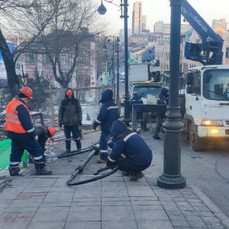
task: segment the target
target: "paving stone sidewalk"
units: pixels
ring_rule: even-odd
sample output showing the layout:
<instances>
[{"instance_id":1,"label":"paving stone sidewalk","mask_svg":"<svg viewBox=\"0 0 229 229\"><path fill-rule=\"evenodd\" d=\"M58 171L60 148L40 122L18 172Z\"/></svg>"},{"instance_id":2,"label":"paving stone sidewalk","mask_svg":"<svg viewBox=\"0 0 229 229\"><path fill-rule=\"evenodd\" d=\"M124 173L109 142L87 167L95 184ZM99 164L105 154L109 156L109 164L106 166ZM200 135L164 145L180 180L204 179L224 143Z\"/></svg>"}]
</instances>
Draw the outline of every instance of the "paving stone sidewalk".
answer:
<instances>
[{"instance_id":1,"label":"paving stone sidewalk","mask_svg":"<svg viewBox=\"0 0 229 229\"><path fill-rule=\"evenodd\" d=\"M198 188L190 186L179 190L168 190L159 188L156 184L156 178L158 174L154 174L154 164L144 171L145 176L137 182L130 182L128 177L124 177L118 172L102 180L78 186L67 186L65 182L69 179L69 175L55 174L51 176L38 177L29 175L18 177L8 180L7 185L0 193L0 228L5 229L53 229L117 229L174 229L203 228L222 229L229 228L229 220ZM90 173L85 172L79 176L79 180L91 177ZM154 162L159 160L155 154Z\"/></svg>"}]
</instances>

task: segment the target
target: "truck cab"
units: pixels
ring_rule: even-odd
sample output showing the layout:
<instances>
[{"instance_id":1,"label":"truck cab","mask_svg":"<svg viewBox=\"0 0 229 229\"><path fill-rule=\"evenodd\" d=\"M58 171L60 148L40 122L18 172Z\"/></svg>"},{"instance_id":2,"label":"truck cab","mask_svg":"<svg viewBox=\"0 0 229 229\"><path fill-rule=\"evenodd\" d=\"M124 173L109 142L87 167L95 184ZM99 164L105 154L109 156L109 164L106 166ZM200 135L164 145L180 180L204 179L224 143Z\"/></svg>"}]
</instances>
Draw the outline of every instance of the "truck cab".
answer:
<instances>
[{"instance_id":1,"label":"truck cab","mask_svg":"<svg viewBox=\"0 0 229 229\"><path fill-rule=\"evenodd\" d=\"M184 117L191 149L196 151L201 149L205 140L216 139L222 138L225 139L229 139L229 70L229 65L210 65L208 66L201 66L192 68L187 72L186 77L185 107L185 113Z\"/></svg>"},{"instance_id":2,"label":"truck cab","mask_svg":"<svg viewBox=\"0 0 229 229\"><path fill-rule=\"evenodd\" d=\"M163 87L162 82L147 81L144 81L140 82L133 82L132 89L132 94L131 99L133 96L133 92L137 92L139 97L140 97L143 102L144 105L156 105L157 103L157 98L159 94L160 94ZM142 123L142 129L146 131L147 129L147 123L149 123L156 118L156 113L154 112L142 112L142 120L138 120Z\"/></svg>"},{"instance_id":3,"label":"truck cab","mask_svg":"<svg viewBox=\"0 0 229 229\"><path fill-rule=\"evenodd\" d=\"M141 82L134 82L133 85L132 90L132 94L133 96L133 92L137 92L138 94L141 98L143 102L143 104L156 104L157 98L160 93L162 89L162 83L160 82L147 81L143 81Z\"/></svg>"}]
</instances>

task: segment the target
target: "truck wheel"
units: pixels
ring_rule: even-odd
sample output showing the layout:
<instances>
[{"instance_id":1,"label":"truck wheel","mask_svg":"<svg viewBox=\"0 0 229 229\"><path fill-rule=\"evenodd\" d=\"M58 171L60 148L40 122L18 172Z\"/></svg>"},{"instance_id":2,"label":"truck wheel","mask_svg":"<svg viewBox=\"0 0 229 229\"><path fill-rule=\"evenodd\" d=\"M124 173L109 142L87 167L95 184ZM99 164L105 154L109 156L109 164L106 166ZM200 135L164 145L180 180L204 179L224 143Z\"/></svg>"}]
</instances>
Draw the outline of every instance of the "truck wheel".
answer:
<instances>
[{"instance_id":1,"label":"truck wheel","mask_svg":"<svg viewBox=\"0 0 229 229\"><path fill-rule=\"evenodd\" d=\"M196 151L200 151L201 149L202 144L200 139L197 134L197 128L193 123L190 125L189 134L189 141L191 150Z\"/></svg>"}]
</instances>

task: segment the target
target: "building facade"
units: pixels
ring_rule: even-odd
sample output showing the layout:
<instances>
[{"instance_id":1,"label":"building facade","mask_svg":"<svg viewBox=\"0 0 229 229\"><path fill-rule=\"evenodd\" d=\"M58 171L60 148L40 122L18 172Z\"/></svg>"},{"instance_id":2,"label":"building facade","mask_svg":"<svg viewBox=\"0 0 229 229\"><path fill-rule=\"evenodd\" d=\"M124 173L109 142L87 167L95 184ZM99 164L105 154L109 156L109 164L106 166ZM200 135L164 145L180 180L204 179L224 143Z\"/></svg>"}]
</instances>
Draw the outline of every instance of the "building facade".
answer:
<instances>
[{"instance_id":1,"label":"building facade","mask_svg":"<svg viewBox=\"0 0 229 229\"><path fill-rule=\"evenodd\" d=\"M73 88L78 87L86 87L95 86L97 77L96 75L97 73L96 56L95 46L96 48L94 36L91 36L80 43L78 52L78 56L76 62L76 66L73 72L72 78L68 86ZM47 54L42 54L34 52L28 52L20 55L16 63L16 73L19 75L23 75L27 74L30 78L34 77L35 70L37 70L43 77L49 81L52 87L60 87L59 83L55 80L53 72L53 66ZM61 69L63 73L68 72L71 68L74 60L73 59L75 54L73 48L66 48L61 51L60 57L60 61ZM0 55L0 78L6 78L6 73L4 64L2 59ZM17 45L16 43L13 44Z\"/></svg>"}]
</instances>

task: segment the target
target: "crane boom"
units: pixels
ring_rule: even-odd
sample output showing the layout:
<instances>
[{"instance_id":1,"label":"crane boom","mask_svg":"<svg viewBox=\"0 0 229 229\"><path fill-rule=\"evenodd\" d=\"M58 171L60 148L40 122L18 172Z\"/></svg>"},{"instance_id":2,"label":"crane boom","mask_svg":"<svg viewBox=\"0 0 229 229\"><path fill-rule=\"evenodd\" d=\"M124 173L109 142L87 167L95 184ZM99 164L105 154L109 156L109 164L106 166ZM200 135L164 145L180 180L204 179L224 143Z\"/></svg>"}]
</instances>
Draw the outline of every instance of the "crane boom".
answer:
<instances>
[{"instance_id":1,"label":"crane boom","mask_svg":"<svg viewBox=\"0 0 229 229\"><path fill-rule=\"evenodd\" d=\"M182 2L181 13L183 16L189 23L197 33L198 33L202 40L202 43L192 43L186 42L185 51L185 58L200 62L205 65L216 64L222 64L222 59L223 55L222 50L224 40L216 33L198 13L188 2L187 0L183 0Z\"/></svg>"}]
</instances>

